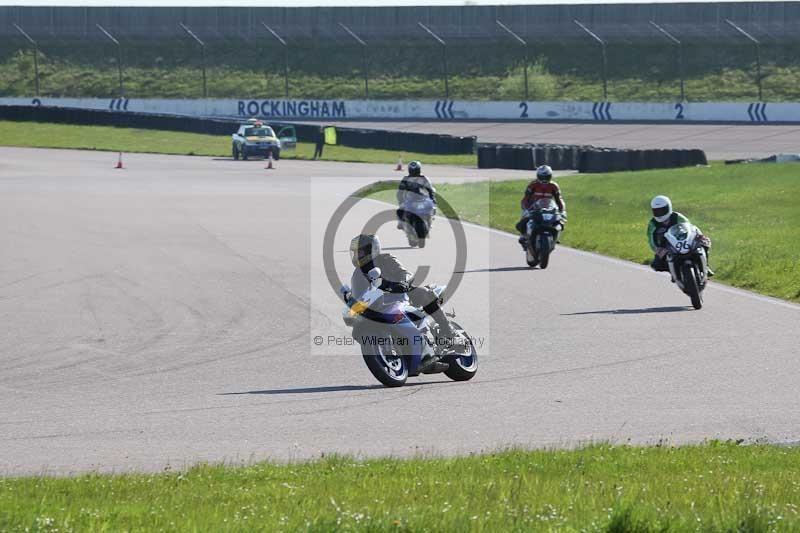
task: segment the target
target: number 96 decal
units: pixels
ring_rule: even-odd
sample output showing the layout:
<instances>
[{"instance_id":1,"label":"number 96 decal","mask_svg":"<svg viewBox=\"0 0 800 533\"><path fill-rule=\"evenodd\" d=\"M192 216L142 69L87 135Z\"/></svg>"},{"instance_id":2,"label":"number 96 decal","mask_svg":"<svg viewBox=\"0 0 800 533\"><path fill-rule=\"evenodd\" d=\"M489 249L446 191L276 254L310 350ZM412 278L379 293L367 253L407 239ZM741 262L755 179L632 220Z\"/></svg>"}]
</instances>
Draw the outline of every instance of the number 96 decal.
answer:
<instances>
[{"instance_id":1,"label":"number 96 decal","mask_svg":"<svg viewBox=\"0 0 800 533\"><path fill-rule=\"evenodd\" d=\"M692 247L690 243L687 241L679 241L675 242L674 246L677 251L681 253L685 253L690 251Z\"/></svg>"}]
</instances>

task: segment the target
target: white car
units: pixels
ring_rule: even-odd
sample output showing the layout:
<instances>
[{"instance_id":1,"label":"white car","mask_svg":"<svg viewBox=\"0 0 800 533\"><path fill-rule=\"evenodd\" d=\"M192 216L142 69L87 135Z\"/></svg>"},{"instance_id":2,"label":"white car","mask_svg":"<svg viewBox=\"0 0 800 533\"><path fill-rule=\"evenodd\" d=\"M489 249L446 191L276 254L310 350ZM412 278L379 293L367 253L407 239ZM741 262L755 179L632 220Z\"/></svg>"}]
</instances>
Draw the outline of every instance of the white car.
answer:
<instances>
[{"instance_id":1,"label":"white car","mask_svg":"<svg viewBox=\"0 0 800 533\"><path fill-rule=\"evenodd\" d=\"M246 160L252 155L267 157L271 154L274 160L280 159L281 146L281 142L271 127L258 121L251 121L240 126L237 132L232 135L232 155L235 160L241 159Z\"/></svg>"}]
</instances>

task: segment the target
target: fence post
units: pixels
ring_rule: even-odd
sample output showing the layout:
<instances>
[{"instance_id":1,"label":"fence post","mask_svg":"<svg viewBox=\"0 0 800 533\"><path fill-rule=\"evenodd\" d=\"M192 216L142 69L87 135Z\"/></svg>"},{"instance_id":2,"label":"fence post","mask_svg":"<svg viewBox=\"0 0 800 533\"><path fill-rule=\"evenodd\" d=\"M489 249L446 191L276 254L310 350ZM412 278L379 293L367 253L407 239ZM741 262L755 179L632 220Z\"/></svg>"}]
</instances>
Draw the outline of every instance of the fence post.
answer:
<instances>
[{"instance_id":1,"label":"fence post","mask_svg":"<svg viewBox=\"0 0 800 533\"><path fill-rule=\"evenodd\" d=\"M759 101L763 101L762 90L762 81L760 57L760 41L738 26L729 19L725 19L725 22L755 44L756 60L756 68L757 70L756 75L757 79L758 99Z\"/></svg>"},{"instance_id":2,"label":"fence post","mask_svg":"<svg viewBox=\"0 0 800 533\"><path fill-rule=\"evenodd\" d=\"M200 45L201 57L202 78L203 94L203 98L207 98L207 87L206 68L205 47L205 43L190 30L184 23L180 22L179 24L182 29L189 35Z\"/></svg>"},{"instance_id":3,"label":"fence post","mask_svg":"<svg viewBox=\"0 0 800 533\"><path fill-rule=\"evenodd\" d=\"M35 94L37 97L40 96L40 84L38 64L38 43L33 39L17 24L13 22L13 25L20 34L33 46L34 68Z\"/></svg>"},{"instance_id":4,"label":"fence post","mask_svg":"<svg viewBox=\"0 0 800 533\"><path fill-rule=\"evenodd\" d=\"M276 31L275 31L263 21L261 21L261 25L283 46L284 50L284 72L285 92L285 96L288 100L289 96L289 63L288 46L285 40L278 35Z\"/></svg>"},{"instance_id":5,"label":"fence post","mask_svg":"<svg viewBox=\"0 0 800 533\"><path fill-rule=\"evenodd\" d=\"M684 83L684 70L682 46L682 42L666 30L651 20L649 23L674 43L678 46L678 59L680 83L680 98L681 102L686 102Z\"/></svg>"},{"instance_id":6,"label":"fence post","mask_svg":"<svg viewBox=\"0 0 800 533\"><path fill-rule=\"evenodd\" d=\"M448 65L447 50L446 42L442 39L426 26L418 21L418 25L435 39L439 43L442 45L443 55L443 68L445 91L445 98L449 99Z\"/></svg>"},{"instance_id":7,"label":"fence post","mask_svg":"<svg viewBox=\"0 0 800 533\"><path fill-rule=\"evenodd\" d=\"M368 72L367 49L367 45L362 39L346 26L343 23L339 22L339 26L341 27L362 46L362 54L364 82L365 99L369 99Z\"/></svg>"},{"instance_id":8,"label":"fence post","mask_svg":"<svg viewBox=\"0 0 800 533\"><path fill-rule=\"evenodd\" d=\"M96 26L103 34L117 46L117 60L118 72L119 92L119 96L124 97L123 75L122 70L122 54L121 45L119 41L115 38L106 30L98 23Z\"/></svg>"},{"instance_id":9,"label":"fence post","mask_svg":"<svg viewBox=\"0 0 800 533\"><path fill-rule=\"evenodd\" d=\"M572 21L587 33L601 45L602 57L602 66L603 88L603 97L604 101L608 101L607 88L607 66L606 43L583 24L574 18Z\"/></svg>"},{"instance_id":10,"label":"fence post","mask_svg":"<svg viewBox=\"0 0 800 533\"><path fill-rule=\"evenodd\" d=\"M509 28L505 25L499 20L496 20L497 25L498 25L515 39L523 46L524 50L524 99L529 101L528 69L528 49L527 42L520 37Z\"/></svg>"}]
</instances>

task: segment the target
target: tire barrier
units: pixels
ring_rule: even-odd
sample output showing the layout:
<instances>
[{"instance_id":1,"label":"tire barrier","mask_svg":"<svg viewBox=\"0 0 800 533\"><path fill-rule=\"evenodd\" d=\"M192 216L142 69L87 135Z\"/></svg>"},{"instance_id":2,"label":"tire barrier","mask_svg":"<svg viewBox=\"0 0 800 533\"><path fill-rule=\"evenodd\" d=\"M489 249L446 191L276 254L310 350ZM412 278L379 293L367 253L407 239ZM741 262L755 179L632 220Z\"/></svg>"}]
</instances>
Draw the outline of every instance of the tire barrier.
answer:
<instances>
[{"instance_id":1,"label":"tire barrier","mask_svg":"<svg viewBox=\"0 0 800 533\"><path fill-rule=\"evenodd\" d=\"M547 159L548 161L546 148L544 145L540 145L536 144L538 145L534 145L534 152L535 156L534 159L537 167L541 165L546 164Z\"/></svg>"},{"instance_id":2,"label":"tire barrier","mask_svg":"<svg viewBox=\"0 0 800 533\"><path fill-rule=\"evenodd\" d=\"M476 137L458 137L449 135L378 130L337 127L337 143L351 147L381 149L403 152L413 152L429 154L471 154L476 152Z\"/></svg>"},{"instance_id":3,"label":"tire barrier","mask_svg":"<svg viewBox=\"0 0 800 533\"><path fill-rule=\"evenodd\" d=\"M13 106L0 106L0 119L18 121L29 121L83 125L99 125L186 132L219 135L225 134L230 136L235 130L237 121L220 119L209 119L168 115L143 114L102 110L93 110L51 107Z\"/></svg>"},{"instance_id":4,"label":"tire barrier","mask_svg":"<svg viewBox=\"0 0 800 533\"><path fill-rule=\"evenodd\" d=\"M529 145L480 144L478 148L478 168L497 168L531 170L542 164L550 165L554 170L577 170L583 173L599 173L631 171L660 168L674 168L708 164L704 151L697 149L650 149L644 150L630 149L601 148L592 146L539 144Z\"/></svg>"},{"instance_id":5,"label":"tire barrier","mask_svg":"<svg viewBox=\"0 0 800 533\"><path fill-rule=\"evenodd\" d=\"M478 147L477 153L478 157L477 165L479 169L494 168L502 168L498 166L497 151L498 147L494 145L483 145Z\"/></svg>"},{"instance_id":6,"label":"tire barrier","mask_svg":"<svg viewBox=\"0 0 800 533\"><path fill-rule=\"evenodd\" d=\"M642 170L664 168L675 168L708 164L704 151L696 149L654 149L638 150L634 149L584 148L579 151L577 170L583 173L599 173Z\"/></svg>"},{"instance_id":7,"label":"tire barrier","mask_svg":"<svg viewBox=\"0 0 800 533\"><path fill-rule=\"evenodd\" d=\"M86 125L99 125L197 133L228 136L235 132L242 120L207 118L98 110L51 107L17 106L0 106L0 120L29 121ZM414 152L426 154L473 154L476 149L476 138L446 135L337 127L337 144L357 148L381 149L402 152ZM293 125L299 142L315 142L321 125L266 121L276 131L284 126Z\"/></svg>"}]
</instances>

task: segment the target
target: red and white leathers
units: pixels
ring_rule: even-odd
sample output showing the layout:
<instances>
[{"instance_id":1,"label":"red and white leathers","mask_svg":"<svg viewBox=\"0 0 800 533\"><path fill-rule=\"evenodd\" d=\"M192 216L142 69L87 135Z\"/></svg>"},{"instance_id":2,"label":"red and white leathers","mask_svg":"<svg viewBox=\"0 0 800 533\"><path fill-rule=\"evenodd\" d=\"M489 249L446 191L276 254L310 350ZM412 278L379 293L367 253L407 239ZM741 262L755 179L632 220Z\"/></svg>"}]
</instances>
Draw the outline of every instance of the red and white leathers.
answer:
<instances>
[{"instance_id":1,"label":"red and white leathers","mask_svg":"<svg viewBox=\"0 0 800 533\"><path fill-rule=\"evenodd\" d=\"M531 208L535 202L541 199L553 199L556 203L560 211L565 212L565 203L561 194L560 188L556 182L546 182L535 180L530 182L521 201L521 207L523 211Z\"/></svg>"}]
</instances>

